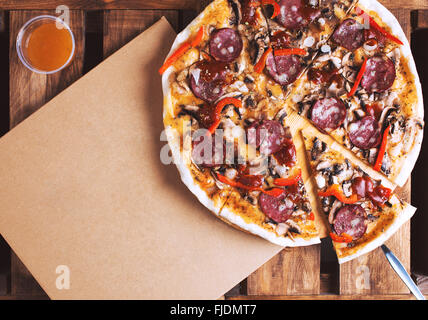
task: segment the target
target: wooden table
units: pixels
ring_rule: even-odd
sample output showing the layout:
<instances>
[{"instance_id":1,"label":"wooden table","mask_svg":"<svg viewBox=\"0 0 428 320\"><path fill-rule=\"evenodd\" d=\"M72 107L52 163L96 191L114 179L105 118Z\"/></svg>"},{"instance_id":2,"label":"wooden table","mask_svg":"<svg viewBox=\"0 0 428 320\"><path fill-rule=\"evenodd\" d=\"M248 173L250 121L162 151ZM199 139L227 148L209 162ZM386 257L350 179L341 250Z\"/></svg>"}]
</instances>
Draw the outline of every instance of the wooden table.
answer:
<instances>
[{"instance_id":1,"label":"wooden table","mask_svg":"<svg viewBox=\"0 0 428 320\"><path fill-rule=\"evenodd\" d=\"M166 16L177 32L182 29L211 1L183 0L41 0L28 1L16 0L0 0L0 47L9 48L9 52L0 52L0 61L8 61L9 65L0 65L0 78L4 83L1 90L3 102L9 94L9 109L4 102L0 124L12 128L100 62L155 22L162 16ZM287 248L225 295L226 299L364 299L406 299L411 298L407 289L388 265L382 253L378 250L339 267L328 240L319 245L301 248ZM45 13L55 14L55 8L59 5L66 5L71 9L70 24L76 39L76 53L71 66L56 74L47 76L32 73L21 64L16 54L15 41L18 32L22 25L32 17ZM47 299L46 295L16 255L10 252L4 243L0 247L0 271L0 299L30 298L35 299ZM422 27L428 27L428 0L383 0L382 2L396 15L409 39L412 30ZM410 271L410 223L407 223L387 244ZM410 201L410 181L398 192L404 200ZM4 120L9 113L9 124Z\"/></svg>"}]
</instances>

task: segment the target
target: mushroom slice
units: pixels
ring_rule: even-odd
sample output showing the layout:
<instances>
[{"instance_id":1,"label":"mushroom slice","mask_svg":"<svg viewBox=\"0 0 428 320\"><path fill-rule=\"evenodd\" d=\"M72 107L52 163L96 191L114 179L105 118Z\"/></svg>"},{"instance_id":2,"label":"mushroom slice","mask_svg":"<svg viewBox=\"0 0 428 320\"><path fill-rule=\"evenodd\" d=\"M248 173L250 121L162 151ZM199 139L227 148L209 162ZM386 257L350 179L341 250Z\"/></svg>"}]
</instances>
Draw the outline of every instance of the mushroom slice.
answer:
<instances>
[{"instance_id":1,"label":"mushroom slice","mask_svg":"<svg viewBox=\"0 0 428 320\"><path fill-rule=\"evenodd\" d=\"M329 212L328 218L328 222L331 224L334 224L334 220L336 211L342 206L342 204L339 200L335 200Z\"/></svg>"},{"instance_id":2,"label":"mushroom slice","mask_svg":"<svg viewBox=\"0 0 428 320\"><path fill-rule=\"evenodd\" d=\"M284 223L279 223L276 227L276 233L280 236L284 235L289 231L290 227L288 224Z\"/></svg>"},{"instance_id":3,"label":"mushroom slice","mask_svg":"<svg viewBox=\"0 0 428 320\"><path fill-rule=\"evenodd\" d=\"M317 165L316 170L319 171L329 168L330 166L331 168L332 163L330 161L326 160L321 162Z\"/></svg>"},{"instance_id":4,"label":"mushroom slice","mask_svg":"<svg viewBox=\"0 0 428 320\"><path fill-rule=\"evenodd\" d=\"M292 232L299 234L301 233L301 229L299 225L295 222L294 221L289 219L285 223L290 226L290 227L289 231Z\"/></svg>"},{"instance_id":5,"label":"mushroom slice","mask_svg":"<svg viewBox=\"0 0 428 320\"><path fill-rule=\"evenodd\" d=\"M315 180L319 189L323 189L326 185L326 180L324 176L322 174L318 173L315 178Z\"/></svg>"}]
</instances>

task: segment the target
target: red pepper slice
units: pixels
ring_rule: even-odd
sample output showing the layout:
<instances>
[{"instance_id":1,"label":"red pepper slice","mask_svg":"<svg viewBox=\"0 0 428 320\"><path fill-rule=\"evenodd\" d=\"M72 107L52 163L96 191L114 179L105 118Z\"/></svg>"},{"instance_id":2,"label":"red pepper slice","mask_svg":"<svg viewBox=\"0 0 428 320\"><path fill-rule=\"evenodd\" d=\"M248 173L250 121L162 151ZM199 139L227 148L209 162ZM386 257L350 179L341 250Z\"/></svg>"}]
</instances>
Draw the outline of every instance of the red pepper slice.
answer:
<instances>
[{"instance_id":1,"label":"red pepper slice","mask_svg":"<svg viewBox=\"0 0 428 320\"><path fill-rule=\"evenodd\" d=\"M279 15L280 13L280 7L278 3L274 0L262 0L262 4L265 5L272 5L274 7L274 11L272 15L271 19L273 19Z\"/></svg>"},{"instance_id":2,"label":"red pepper slice","mask_svg":"<svg viewBox=\"0 0 428 320\"><path fill-rule=\"evenodd\" d=\"M358 198L357 194L352 194L349 198L344 195L338 184L334 184L329 187L328 187L326 191L322 191L318 192L318 195L323 197L334 196L340 201L343 203L348 204L352 204L357 202Z\"/></svg>"},{"instance_id":3,"label":"red pepper slice","mask_svg":"<svg viewBox=\"0 0 428 320\"><path fill-rule=\"evenodd\" d=\"M207 130L209 134L213 134L218 127L221 121L221 113L223 109L226 105L232 104L238 108L242 108L242 102L239 100L235 98L228 97L223 99L218 102L215 108L215 120L211 127Z\"/></svg>"},{"instance_id":4,"label":"red pepper slice","mask_svg":"<svg viewBox=\"0 0 428 320\"><path fill-rule=\"evenodd\" d=\"M287 178L280 178L274 179L274 184L278 186L286 186L295 185L301 179L302 173L300 168L298 172L295 176Z\"/></svg>"},{"instance_id":5,"label":"red pepper slice","mask_svg":"<svg viewBox=\"0 0 428 320\"><path fill-rule=\"evenodd\" d=\"M383 136L381 144L374 167L374 170L380 172L384 157L386 151L386 147L389 133L391 125L389 125L385 130L383 134Z\"/></svg>"},{"instance_id":6,"label":"red pepper slice","mask_svg":"<svg viewBox=\"0 0 428 320\"><path fill-rule=\"evenodd\" d=\"M367 63L367 57L366 57L358 74L355 82L353 87L349 93L347 94L348 98L354 95L357 90L358 87L360 83L366 69Z\"/></svg>"},{"instance_id":7,"label":"red pepper slice","mask_svg":"<svg viewBox=\"0 0 428 320\"><path fill-rule=\"evenodd\" d=\"M340 236L336 234L331 232L330 235L331 239L335 242L345 243L349 243L353 241L353 237L345 233L342 233Z\"/></svg>"},{"instance_id":8,"label":"red pepper slice","mask_svg":"<svg viewBox=\"0 0 428 320\"><path fill-rule=\"evenodd\" d=\"M271 18L272 20L280 14L280 7L278 3L274 0L261 0L261 2L259 1L251 1L249 5L251 7L256 8L260 6L261 5L271 5L274 7L274 11Z\"/></svg>"},{"instance_id":9,"label":"red pepper slice","mask_svg":"<svg viewBox=\"0 0 428 320\"><path fill-rule=\"evenodd\" d=\"M296 48L292 48L290 49L279 49L274 51L274 55L276 56L293 55L306 55L307 53L308 52L304 49Z\"/></svg>"},{"instance_id":10,"label":"red pepper slice","mask_svg":"<svg viewBox=\"0 0 428 320\"><path fill-rule=\"evenodd\" d=\"M315 219L315 216L313 212L312 211L309 215L308 219L312 221L316 220Z\"/></svg>"},{"instance_id":11,"label":"red pepper slice","mask_svg":"<svg viewBox=\"0 0 428 320\"><path fill-rule=\"evenodd\" d=\"M258 189L258 191L260 191L266 194L274 197L278 197L284 193L284 189L276 188L272 188L274 189L266 190L262 189Z\"/></svg>"},{"instance_id":12,"label":"red pepper slice","mask_svg":"<svg viewBox=\"0 0 428 320\"><path fill-rule=\"evenodd\" d=\"M186 52L189 48L198 46L202 40L204 33L204 29L202 25L199 30L194 40L190 41L191 42L187 41L180 45L178 49L168 58L158 72L161 75L173 64Z\"/></svg>"},{"instance_id":13,"label":"red pepper slice","mask_svg":"<svg viewBox=\"0 0 428 320\"><path fill-rule=\"evenodd\" d=\"M267 58L268 56L273 50L270 46L264 53L260 59L254 67L254 70L258 73L262 73L265 67Z\"/></svg>"},{"instance_id":14,"label":"red pepper slice","mask_svg":"<svg viewBox=\"0 0 428 320\"><path fill-rule=\"evenodd\" d=\"M274 188L270 190L265 190L259 187L254 187L248 186L239 182L229 179L223 175L217 174L217 179L221 182L230 185L230 186L246 190L253 191L260 191L271 196L276 197L280 196L284 191L283 189L278 188Z\"/></svg>"},{"instance_id":15,"label":"red pepper slice","mask_svg":"<svg viewBox=\"0 0 428 320\"><path fill-rule=\"evenodd\" d=\"M382 34L388 39L401 45L403 45L403 42L399 39L382 28L372 17L367 14L367 15L369 18L370 27L378 31ZM358 7L357 8L357 13L360 12L359 15L361 15L365 14L365 11Z\"/></svg>"},{"instance_id":16,"label":"red pepper slice","mask_svg":"<svg viewBox=\"0 0 428 320\"><path fill-rule=\"evenodd\" d=\"M233 187L236 187L244 189L248 189L248 190L252 188L252 187L247 186L243 184L230 179L225 176L218 174L217 175L217 179L221 182L229 185Z\"/></svg>"},{"instance_id":17,"label":"red pepper slice","mask_svg":"<svg viewBox=\"0 0 428 320\"><path fill-rule=\"evenodd\" d=\"M201 26L195 38L191 43L192 48L193 47L198 47L201 42L203 38L204 33L204 29L203 26Z\"/></svg>"}]
</instances>

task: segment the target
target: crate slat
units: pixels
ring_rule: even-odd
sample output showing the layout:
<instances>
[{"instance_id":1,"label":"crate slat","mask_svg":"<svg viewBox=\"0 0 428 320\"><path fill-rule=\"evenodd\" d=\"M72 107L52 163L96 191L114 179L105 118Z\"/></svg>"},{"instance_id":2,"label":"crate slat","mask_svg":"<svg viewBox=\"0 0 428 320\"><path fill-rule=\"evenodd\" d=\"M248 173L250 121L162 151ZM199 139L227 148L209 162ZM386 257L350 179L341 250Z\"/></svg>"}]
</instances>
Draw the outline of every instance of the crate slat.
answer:
<instances>
[{"instance_id":1,"label":"crate slat","mask_svg":"<svg viewBox=\"0 0 428 320\"><path fill-rule=\"evenodd\" d=\"M286 248L247 278L247 295L315 295L320 293L320 244L307 247L293 248Z\"/></svg>"},{"instance_id":2,"label":"crate slat","mask_svg":"<svg viewBox=\"0 0 428 320\"><path fill-rule=\"evenodd\" d=\"M268 295L254 296L243 296L226 297L226 300L417 300L414 296L410 294L390 295L338 295L330 294L328 295L307 295L285 296ZM426 298L428 298L426 294Z\"/></svg>"},{"instance_id":3,"label":"crate slat","mask_svg":"<svg viewBox=\"0 0 428 320\"><path fill-rule=\"evenodd\" d=\"M0 0L0 7L6 10L41 9L55 9L58 5L63 5L67 6L71 9L94 10L121 9L170 9L174 10L181 9L196 9L199 5L199 0L34 0L30 1L14 0Z\"/></svg>"},{"instance_id":4,"label":"crate slat","mask_svg":"<svg viewBox=\"0 0 428 320\"><path fill-rule=\"evenodd\" d=\"M97 10L112 9L197 9L200 5L201 0L115 0L34 0L30 1L14 0L0 0L0 7L6 10L21 9L54 9L59 5L66 5L71 9ZM411 9L415 10L420 9L428 9L428 2L425 0L381 0L379 1L389 8L394 9Z\"/></svg>"},{"instance_id":5,"label":"crate slat","mask_svg":"<svg viewBox=\"0 0 428 320\"><path fill-rule=\"evenodd\" d=\"M153 24L164 15L176 31L178 30L179 16L179 12L174 10L106 10L104 13L103 49L104 54L104 58L106 58Z\"/></svg>"}]
</instances>

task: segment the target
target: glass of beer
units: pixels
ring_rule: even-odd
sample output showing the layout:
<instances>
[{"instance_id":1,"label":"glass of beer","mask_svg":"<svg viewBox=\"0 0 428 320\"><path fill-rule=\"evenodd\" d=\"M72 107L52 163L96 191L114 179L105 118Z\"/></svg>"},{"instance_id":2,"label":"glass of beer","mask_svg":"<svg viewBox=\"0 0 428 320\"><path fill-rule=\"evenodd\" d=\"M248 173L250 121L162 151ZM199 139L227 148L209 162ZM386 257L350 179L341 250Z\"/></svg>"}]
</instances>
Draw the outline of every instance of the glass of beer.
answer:
<instances>
[{"instance_id":1,"label":"glass of beer","mask_svg":"<svg viewBox=\"0 0 428 320\"><path fill-rule=\"evenodd\" d=\"M75 41L74 36L69 26L62 20L54 16L46 15L41 15L33 18L25 23L18 34L16 43L17 53L22 63L29 69L34 72L44 74L51 74L59 71L66 67L71 61L74 55L75 49Z\"/></svg>"}]
</instances>

